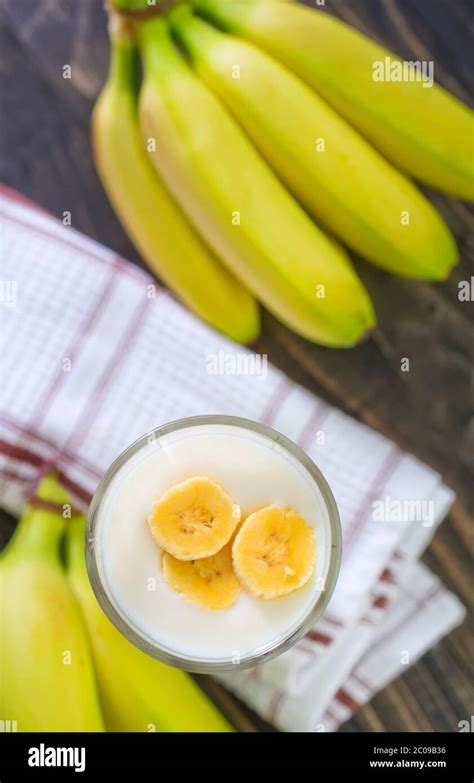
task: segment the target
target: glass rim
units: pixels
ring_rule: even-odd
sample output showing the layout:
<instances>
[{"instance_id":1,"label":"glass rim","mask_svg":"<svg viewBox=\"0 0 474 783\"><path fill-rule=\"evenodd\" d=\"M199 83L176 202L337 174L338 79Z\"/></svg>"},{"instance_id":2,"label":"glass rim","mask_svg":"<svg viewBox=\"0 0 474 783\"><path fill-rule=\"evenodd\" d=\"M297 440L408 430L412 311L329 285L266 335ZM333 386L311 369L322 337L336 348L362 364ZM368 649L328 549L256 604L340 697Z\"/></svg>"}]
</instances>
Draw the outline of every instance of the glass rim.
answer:
<instances>
[{"instance_id":1,"label":"glass rim","mask_svg":"<svg viewBox=\"0 0 474 783\"><path fill-rule=\"evenodd\" d=\"M166 664L194 673L212 673L241 670L269 660L288 650L312 628L325 610L334 591L340 568L342 552L342 534L339 514L333 494L325 477L311 458L298 446L286 436L268 425L249 419L231 415L211 414L181 418L153 429L141 436L119 454L104 474L95 491L88 510L85 539L85 559L90 583L100 606L114 626L132 643L142 651ZM204 425L225 425L249 430L258 433L283 447L304 467L319 489L328 515L331 537L329 560L323 589L317 593L308 611L295 629L293 625L287 633L234 662L230 656L211 659L177 653L158 642L134 624L113 598L101 571L97 549L95 532L103 502L111 482L126 463L154 439L158 439L171 433Z\"/></svg>"}]
</instances>

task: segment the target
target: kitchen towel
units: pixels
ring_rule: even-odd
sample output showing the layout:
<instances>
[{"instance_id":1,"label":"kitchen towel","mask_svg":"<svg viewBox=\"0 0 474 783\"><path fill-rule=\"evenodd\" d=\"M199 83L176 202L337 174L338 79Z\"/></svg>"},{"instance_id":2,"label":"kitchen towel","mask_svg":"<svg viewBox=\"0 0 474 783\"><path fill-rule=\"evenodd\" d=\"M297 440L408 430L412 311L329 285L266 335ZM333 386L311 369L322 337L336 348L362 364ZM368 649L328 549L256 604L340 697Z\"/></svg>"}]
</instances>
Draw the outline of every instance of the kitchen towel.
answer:
<instances>
[{"instance_id":1,"label":"kitchen towel","mask_svg":"<svg viewBox=\"0 0 474 783\"><path fill-rule=\"evenodd\" d=\"M237 415L261 421L286 434L317 462L334 492L341 514L344 553L338 586L323 618L303 640L279 658L247 671L224 674L220 680L268 720L284 731L334 730L377 691L463 619L463 606L417 560L454 499L438 474L377 433L306 391L261 358L223 338L191 315L147 274L4 188L0 192L0 216L2 223L2 267L0 275L1 359L0 428L0 503L6 509L19 514L32 483L53 466L78 503L86 507L100 478L114 458L137 437L159 425L186 416L209 413Z\"/></svg>"}]
</instances>

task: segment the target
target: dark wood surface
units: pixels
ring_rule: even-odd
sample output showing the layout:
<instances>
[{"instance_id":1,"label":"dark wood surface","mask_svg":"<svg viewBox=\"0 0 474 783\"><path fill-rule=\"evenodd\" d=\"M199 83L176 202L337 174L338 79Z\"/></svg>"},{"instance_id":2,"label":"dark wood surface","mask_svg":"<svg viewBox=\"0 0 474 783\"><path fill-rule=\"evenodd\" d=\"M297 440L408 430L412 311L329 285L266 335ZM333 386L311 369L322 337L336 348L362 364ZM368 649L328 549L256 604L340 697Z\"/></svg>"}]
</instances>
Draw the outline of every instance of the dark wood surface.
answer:
<instances>
[{"instance_id":1,"label":"dark wood surface","mask_svg":"<svg viewBox=\"0 0 474 783\"><path fill-rule=\"evenodd\" d=\"M348 731L458 730L458 722L474 714L472 560L474 546L472 522L472 458L474 451L474 421L472 401L473 333L472 304L458 300L458 282L472 277L472 226L470 208L461 202L428 193L458 237L462 260L446 283L433 285L403 281L358 262L358 269L373 298L380 323L369 341L350 351L338 352L311 345L265 314L263 334L256 347L299 382L390 437L441 472L446 482L455 489L459 500L437 534L423 559L470 608L468 620L363 708L341 730ZM100 0L0 0L0 93L2 100L0 179L59 216L69 209L74 227L109 246L138 264L142 263L113 214L94 170L88 136L89 112L106 73L108 53L105 15ZM467 0L326 0L326 11L339 16L408 59L434 59L436 80L467 102L472 91L472 14ZM240 730L250 731L270 728L210 680L202 682ZM14 523L4 515L0 524L1 539L6 540ZM410 358L410 373L401 372L401 358ZM63 65L72 66L72 79L63 79Z\"/></svg>"}]
</instances>

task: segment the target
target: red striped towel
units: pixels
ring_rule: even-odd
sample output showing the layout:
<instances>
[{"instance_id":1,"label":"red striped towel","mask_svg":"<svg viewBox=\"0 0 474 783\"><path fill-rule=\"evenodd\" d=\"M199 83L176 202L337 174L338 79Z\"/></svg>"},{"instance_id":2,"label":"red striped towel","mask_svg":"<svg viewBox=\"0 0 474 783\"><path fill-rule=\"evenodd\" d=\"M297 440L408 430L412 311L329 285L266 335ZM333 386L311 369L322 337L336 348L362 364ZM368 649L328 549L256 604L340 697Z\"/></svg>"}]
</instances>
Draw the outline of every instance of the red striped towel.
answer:
<instances>
[{"instance_id":1,"label":"red striped towel","mask_svg":"<svg viewBox=\"0 0 474 783\"><path fill-rule=\"evenodd\" d=\"M417 559L454 499L439 475L385 438L304 390L270 365L257 375L209 374L209 357L234 359L245 351L212 331L185 310L148 275L5 189L0 194L4 256L0 284L2 387L0 398L0 504L19 513L32 482L53 465L78 502L86 506L103 472L120 451L141 434L162 423L186 416L208 413L234 414L262 421L278 429L304 448L322 469L336 496L342 518L344 553L339 583L325 616L308 635L284 655L250 671L227 674L220 679L262 715L283 730L333 730L382 687L463 619L463 607ZM426 517L398 522L383 520L383 511L391 504L414 503L426 511ZM382 519L373 511L382 508Z\"/></svg>"}]
</instances>

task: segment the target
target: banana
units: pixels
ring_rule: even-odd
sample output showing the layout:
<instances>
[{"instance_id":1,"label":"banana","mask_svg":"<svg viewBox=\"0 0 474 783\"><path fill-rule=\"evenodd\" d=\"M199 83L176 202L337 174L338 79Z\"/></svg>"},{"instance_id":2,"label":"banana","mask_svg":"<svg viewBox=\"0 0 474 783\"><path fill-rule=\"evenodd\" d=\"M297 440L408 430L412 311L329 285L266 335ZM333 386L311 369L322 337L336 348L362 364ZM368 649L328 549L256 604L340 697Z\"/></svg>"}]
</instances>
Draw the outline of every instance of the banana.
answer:
<instances>
[{"instance_id":1,"label":"banana","mask_svg":"<svg viewBox=\"0 0 474 783\"><path fill-rule=\"evenodd\" d=\"M84 556L84 519L78 518L70 521L66 541L67 574L82 611L89 635L98 681L100 699L108 731L160 732L226 732L234 730L214 705L187 674L179 670L165 665L136 648L116 629L103 612L95 597L88 579Z\"/></svg>"},{"instance_id":2,"label":"banana","mask_svg":"<svg viewBox=\"0 0 474 783\"><path fill-rule=\"evenodd\" d=\"M314 529L309 525L291 508L270 505L255 512L246 519L235 538L232 549L233 565L240 582L254 595L266 599L272 599L289 593L303 586L310 578L314 570L316 553L314 534Z\"/></svg>"},{"instance_id":3,"label":"banana","mask_svg":"<svg viewBox=\"0 0 474 783\"><path fill-rule=\"evenodd\" d=\"M241 509L218 484L206 477L193 477L173 486L156 500L148 520L148 524L155 542L166 551L181 560L192 560L209 557L216 554L230 539L241 518Z\"/></svg>"},{"instance_id":4,"label":"banana","mask_svg":"<svg viewBox=\"0 0 474 783\"><path fill-rule=\"evenodd\" d=\"M119 12L132 14L137 13L142 13L147 11L147 9L153 11L152 5L153 6L157 4L154 2L149 2L149 0L111 0L111 5ZM167 1L165 0L161 0L161 4Z\"/></svg>"},{"instance_id":5,"label":"banana","mask_svg":"<svg viewBox=\"0 0 474 783\"><path fill-rule=\"evenodd\" d=\"M51 475L40 482L36 495L36 503L42 503L44 508L27 505L15 532L0 561L0 720L17 720L17 731L103 731L103 726L89 647L77 604L65 576L60 559L60 546L66 522L60 511L48 510L48 503L64 504L68 500Z\"/></svg>"},{"instance_id":6,"label":"banana","mask_svg":"<svg viewBox=\"0 0 474 783\"><path fill-rule=\"evenodd\" d=\"M137 51L129 29L125 23L113 14L110 25L111 47L111 64L108 79L96 103L92 117L92 142L96 165L105 189L125 229L153 272L180 297L186 305L211 325L236 341L246 343L255 339L259 333L259 312L254 299L241 283L221 264L191 226L156 174L143 146L139 130L136 104L137 68Z\"/></svg>"},{"instance_id":7,"label":"banana","mask_svg":"<svg viewBox=\"0 0 474 783\"><path fill-rule=\"evenodd\" d=\"M232 564L232 543L230 542L214 555L202 559L187 561L179 560L165 552L163 556L162 565L163 576L166 582L175 590L204 608L212 610L222 610L231 607L239 597L241 590L240 584L235 575Z\"/></svg>"},{"instance_id":8,"label":"banana","mask_svg":"<svg viewBox=\"0 0 474 783\"><path fill-rule=\"evenodd\" d=\"M354 250L383 269L408 277L437 280L446 278L457 258L457 249L449 229L427 199L293 73L253 45L217 30L191 13L184 5L171 14L171 25L174 33L190 55L198 73L228 106L268 162L313 216ZM318 149L317 138L323 139L325 147Z\"/></svg>"},{"instance_id":9,"label":"banana","mask_svg":"<svg viewBox=\"0 0 474 783\"><path fill-rule=\"evenodd\" d=\"M215 0L192 0L195 8L226 30L243 36L260 45L294 71L326 100L391 162L408 174L428 185L452 195L469 200L474 199L473 142L473 114L464 104L445 90L427 80L399 79L396 71L407 67L400 58L341 21L321 11L314 11L292 3ZM398 80L391 78L392 72Z\"/></svg>"},{"instance_id":10,"label":"banana","mask_svg":"<svg viewBox=\"0 0 474 783\"><path fill-rule=\"evenodd\" d=\"M263 160L241 129L221 103L194 74L172 43L165 20L155 18L137 25L137 33L145 67L145 77L141 92L139 113L143 135L159 173L196 227L218 254L278 318L304 337L328 345L346 347L354 345L373 326L375 318L369 297L353 269L345 252L316 227Z\"/></svg>"}]
</instances>

